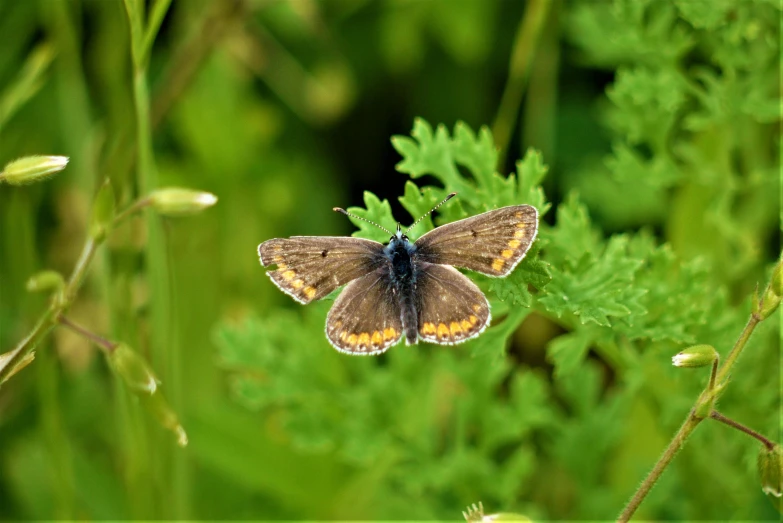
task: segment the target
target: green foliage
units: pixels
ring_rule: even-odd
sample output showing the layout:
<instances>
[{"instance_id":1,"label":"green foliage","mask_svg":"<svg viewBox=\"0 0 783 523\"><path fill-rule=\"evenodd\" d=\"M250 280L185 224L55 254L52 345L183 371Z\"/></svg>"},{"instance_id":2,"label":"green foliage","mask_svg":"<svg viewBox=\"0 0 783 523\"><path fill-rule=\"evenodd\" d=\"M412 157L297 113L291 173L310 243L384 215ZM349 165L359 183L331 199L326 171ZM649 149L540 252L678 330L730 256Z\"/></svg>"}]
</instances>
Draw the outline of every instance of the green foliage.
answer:
<instances>
[{"instance_id":1,"label":"green foliage","mask_svg":"<svg viewBox=\"0 0 783 523\"><path fill-rule=\"evenodd\" d=\"M69 156L68 171L44 183L20 187L0 184L0 356L21 341L47 303L24 288L56 289L77 264L85 238L109 236L69 314L82 325L132 346L154 370L190 441L184 450L152 415L97 359L89 345L58 330L0 389L0 519L122 519L451 520L480 500L487 514L518 513L536 520L613 520L660 455L708 382L709 369L674 368L671 357L692 344L712 345L724 361L747 321L756 284L760 294L780 251L780 6L777 0L593 0L553 3L527 79L522 107L502 162L488 124L497 118L498 96L528 2L455 0L274 2L127 2L0 2L0 164L35 153ZM493 322L481 336L457 347L399 345L378 358L351 358L332 350L322 333L331 298L302 308L269 283L253 252L258 242L278 236L351 234L386 242L388 234L363 221L348 222L330 209L337 205L392 230L419 218L452 191L459 194L410 231L413 239L440 225L505 205L528 203L540 210L540 234L523 262L505 279L468 274L491 300ZM760 489L757 440L707 419L687 442L635 515L638 519L773 520L779 516ZM780 318L772 313L753 333L718 404L720 411L780 443ZM117 223L146 187L201 187L221 200L214 209L188 220L166 219L156 231L135 216ZM115 194L103 193L92 221L89 206L108 177Z\"/></svg>"}]
</instances>

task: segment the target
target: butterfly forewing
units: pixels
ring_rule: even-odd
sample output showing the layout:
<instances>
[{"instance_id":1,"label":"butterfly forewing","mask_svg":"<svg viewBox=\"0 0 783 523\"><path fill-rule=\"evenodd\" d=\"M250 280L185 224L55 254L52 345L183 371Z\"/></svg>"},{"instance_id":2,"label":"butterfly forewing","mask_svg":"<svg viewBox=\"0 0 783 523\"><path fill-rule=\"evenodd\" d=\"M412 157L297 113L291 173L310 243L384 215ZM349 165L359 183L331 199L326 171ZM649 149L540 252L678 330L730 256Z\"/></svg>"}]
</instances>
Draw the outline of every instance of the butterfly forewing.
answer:
<instances>
[{"instance_id":1,"label":"butterfly forewing","mask_svg":"<svg viewBox=\"0 0 783 523\"><path fill-rule=\"evenodd\" d=\"M271 239L259 245L258 252L263 267L274 264L278 267L266 273L278 287L299 302L305 304L323 297L339 287L376 269L382 261L382 244L364 239L345 237L331 237L302 236L283 239Z\"/></svg>"},{"instance_id":2,"label":"butterfly forewing","mask_svg":"<svg viewBox=\"0 0 783 523\"><path fill-rule=\"evenodd\" d=\"M517 205L491 211L441 226L427 233L415 242L418 258L426 262L460 267L497 277L508 275L524 257L536 236L538 227L538 213L534 207L527 205Z\"/></svg>"},{"instance_id":3,"label":"butterfly forewing","mask_svg":"<svg viewBox=\"0 0 783 523\"><path fill-rule=\"evenodd\" d=\"M448 266L431 264L423 264L417 276L417 286L416 293L418 308L418 322L419 336L428 343L451 344L463 342L480 334L490 321L490 308L485 296L473 282L454 268Z\"/></svg>"},{"instance_id":4,"label":"butterfly forewing","mask_svg":"<svg viewBox=\"0 0 783 523\"><path fill-rule=\"evenodd\" d=\"M361 277L347 285L335 302L328 314L326 324L326 335L334 347L343 352L360 355L368 355L382 353L401 338L402 328L399 302L396 298L387 272L381 269Z\"/></svg>"}]
</instances>

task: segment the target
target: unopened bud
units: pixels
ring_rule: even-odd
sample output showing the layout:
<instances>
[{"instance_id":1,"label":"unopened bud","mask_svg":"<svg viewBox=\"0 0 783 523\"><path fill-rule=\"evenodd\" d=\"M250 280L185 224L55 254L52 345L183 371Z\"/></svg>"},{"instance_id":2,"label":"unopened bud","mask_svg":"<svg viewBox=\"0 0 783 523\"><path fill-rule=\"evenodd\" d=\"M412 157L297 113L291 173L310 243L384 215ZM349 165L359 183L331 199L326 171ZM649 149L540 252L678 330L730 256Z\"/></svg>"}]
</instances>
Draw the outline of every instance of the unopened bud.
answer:
<instances>
[{"instance_id":1,"label":"unopened bud","mask_svg":"<svg viewBox=\"0 0 783 523\"><path fill-rule=\"evenodd\" d=\"M183 216L197 213L213 205L217 202L217 197L213 194L206 192L182 188L164 188L153 191L149 196L151 206L160 213L167 216Z\"/></svg>"},{"instance_id":2,"label":"unopened bud","mask_svg":"<svg viewBox=\"0 0 783 523\"><path fill-rule=\"evenodd\" d=\"M463 516L467 523L488 523L498 521L507 521L528 522L532 519L522 515L511 513L501 513L485 515L483 505L480 501L477 506L475 503L467 508L467 511L463 511Z\"/></svg>"},{"instance_id":3,"label":"unopened bud","mask_svg":"<svg viewBox=\"0 0 783 523\"><path fill-rule=\"evenodd\" d=\"M67 156L27 156L8 163L0 174L0 180L12 185L24 185L40 181L52 176L65 168L69 160Z\"/></svg>"},{"instance_id":4,"label":"unopened bud","mask_svg":"<svg viewBox=\"0 0 783 523\"><path fill-rule=\"evenodd\" d=\"M124 343L120 343L109 355L109 361L111 365L120 376L129 388L135 392L150 395L154 394L159 383L157 379L144 359Z\"/></svg>"},{"instance_id":5,"label":"unopened bud","mask_svg":"<svg viewBox=\"0 0 783 523\"><path fill-rule=\"evenodd\" d=\"M90 227L90 236L97 242L101 241L106 237L114 217L115 206L113 189L108 179L106 179L97 194L93 206Z\"/></svg>"},{"instance_id":6,"label":"unopened bud","mask_svg":"<svg viewBox=\"0 0 783 523\"><path fill-rule=\"evenodd\" d=\"M173 432L177 439L177 443L180 447L184 447L188 445L188 437L176 414L171 408L159 389L157 392L149 396L141 396L143 406L152 413L162 427Z\"/></svg>"},{"instance_id":7,"label":"unopened bud","mask_svg":"<svg viewBox=\"0 0 783 523\"><path fill-rule=\"evenodd\" d=\"M35 355L34 351L30 351L21 358L14 366L14 367L0 382L2 384L18 372L34 361ZM0 355L0 369L4 369L8 364L9 366L18 349L16 349Z\"/></svg>"},{"instance_id":8,"label":"unopened bud","mask_svg":"<svg viewBox=\"0 0 783 523\"><path fill-rule=\"evenodd\" d=\"M780 445L775 444L772 450L763 445L760 451L757 460L762 489L764 493L780 498L783 494L783 452Z\"/></svg>"},{"instance_id":9,"label":"unopened bud","mask_svg":"<svg viewBox=\"0 0 783 523\"><path fill-rule=\"evenodd\" d=\"M719 357L717 352L711 345L695 345L684 350L672 357L672 364L677 367L701 367L711 365Z\"/></svg>"},{"instance_id":10,"label":"unopened bud","mask_svg":"<svg viewBox=\"0 0 783 523\"><path fill-rule=\"evenodd\" d=\"M763 320L770 316L778 307L781 301L781 296L773 291L771 285L765 292L763 297L759 304L757 313L760 319Z\"/></svg>"},{"instance_id":11,"label":"unopened bud","mask_svg":"<svg viewBox=\"0 0 783 523\"><path fill-rule=\"evenodd\" d=\"M61 289L65 284L64 280L61 274L52 270L46 270L38 273L29 278L26 285L26 289L30 292L38 292Z\"/></svg>"},{"instance_id":12,"label":"unopened bud","mask_svg":"<svg viewBox=\"0 0 783 523\"><path fill-rule=\"evenodd\" d=\"M778 297L783 296L783 260L780 260L776 265L773 270L771 282L770 287L771 291Z\"/></svg>"}]
</instances>

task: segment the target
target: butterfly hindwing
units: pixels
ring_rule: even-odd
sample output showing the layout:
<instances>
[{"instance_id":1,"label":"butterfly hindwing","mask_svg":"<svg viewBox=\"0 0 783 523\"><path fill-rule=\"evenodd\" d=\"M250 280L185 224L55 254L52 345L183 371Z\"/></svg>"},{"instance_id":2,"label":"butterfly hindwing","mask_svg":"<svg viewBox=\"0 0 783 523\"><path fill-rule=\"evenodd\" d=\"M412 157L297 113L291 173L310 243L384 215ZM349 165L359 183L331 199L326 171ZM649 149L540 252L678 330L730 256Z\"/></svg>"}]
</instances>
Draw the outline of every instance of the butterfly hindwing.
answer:
<instances>
[{"instance_id":1,"label":"butterfly hindwing","mask_svg":"<svg viewBox=\"0 0 783 523\"><path fill-rule=\"evenodd\" d=\"M401 338L402 328L399 302L396 297L387 272L381 269L361 277L348 284L336 300L328 314L326 324L326 334L331 344L341 352L360 355L369 355L382 353Z\"/></svg>"},{"instance_id":2,"label":"butterfly hindwing","mask_svg":"<svg viewBox=\"0 0 783 523\"><path fill-rule=\"evenodd\" d=\"M426 262L459 267L471 270L495 277L506 276L525 256L536 236L538 227L538 212L534 207L527 205L517 205L498 209L437 227L420 238L415 243L419 259Z\"/></svg>"},{"instance_id":3,"label":"butterfly hindwing","mask_svg":"<svg viewBox=\"0 0 783 523\"><path fill-rule=\"evenodd\" d=\"M460 343L476 336L484 330L490 321L490 308L487 299L473 282L454 268L449 266L424 263L417 272L416 289L416 297L418 309L418 326L420 338L428 342L442 344Z\"/></svg>"},{"instance_id":4,"label":"butterfly hindwing","mask_svg":"<svg viewBox=\"0 0 783 523\"><path fill-rule=\"evenodd\" d=\"M277 265L276 269L266 273L278 287L297 301L304 304L322 298L340 286L375 270L382 261L382 244L364 239L345 237L298 236L289 238L268 240L259 245L258 252L262 266Z\"/></svg>"}]
</instances>

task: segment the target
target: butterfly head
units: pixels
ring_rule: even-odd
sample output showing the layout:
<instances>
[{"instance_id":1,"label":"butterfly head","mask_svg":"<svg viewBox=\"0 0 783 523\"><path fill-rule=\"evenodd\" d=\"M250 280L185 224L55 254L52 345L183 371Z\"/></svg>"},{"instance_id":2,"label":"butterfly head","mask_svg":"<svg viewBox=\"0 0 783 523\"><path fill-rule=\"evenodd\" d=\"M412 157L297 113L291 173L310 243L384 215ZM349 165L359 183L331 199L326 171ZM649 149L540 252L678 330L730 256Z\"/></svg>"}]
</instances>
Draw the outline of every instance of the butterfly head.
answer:
<instances>
[{"instance_id":1,"label":"butterfly head","mask_svg":"<svg viewBox=\"0 0 783 523\"><path fill-rule=\"evenodd\" d=\"M409 242L408 236L402 232L401 226L398 222L396 232L389 240L389 246L397 242L401 243L405 243Z\"/></svg>"}]
</instances>

